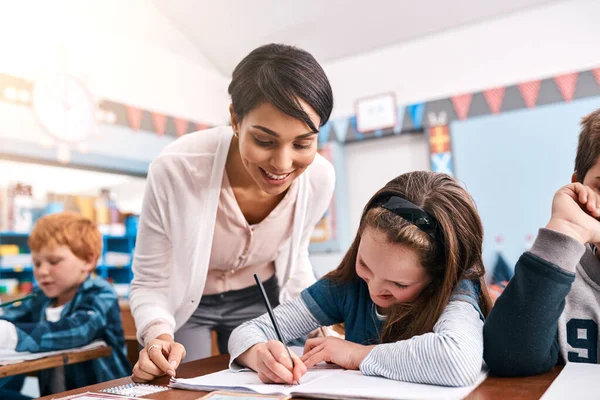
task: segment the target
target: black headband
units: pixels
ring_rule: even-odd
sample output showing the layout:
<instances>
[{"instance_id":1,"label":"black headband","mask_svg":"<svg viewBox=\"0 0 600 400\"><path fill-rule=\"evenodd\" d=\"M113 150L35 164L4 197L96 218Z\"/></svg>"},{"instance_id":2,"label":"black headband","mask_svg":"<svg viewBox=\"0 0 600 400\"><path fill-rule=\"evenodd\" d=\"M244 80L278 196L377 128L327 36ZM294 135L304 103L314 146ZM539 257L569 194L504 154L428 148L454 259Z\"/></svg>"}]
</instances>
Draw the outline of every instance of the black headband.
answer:
<instances>
[{"instance_id":1,"label":"black headband","mask_svg":"<svg viewBox=\"0 0 600 400\"><path fill-rule=\"evenodd\" d=\"M378 206L390 211L406 220L416 226L435 240L443 243L443 237L441 227L436 219L429 213L407 200L396 195L382 195L382 196L374 200L370 208Z\"/></svg>"}]
</instances>

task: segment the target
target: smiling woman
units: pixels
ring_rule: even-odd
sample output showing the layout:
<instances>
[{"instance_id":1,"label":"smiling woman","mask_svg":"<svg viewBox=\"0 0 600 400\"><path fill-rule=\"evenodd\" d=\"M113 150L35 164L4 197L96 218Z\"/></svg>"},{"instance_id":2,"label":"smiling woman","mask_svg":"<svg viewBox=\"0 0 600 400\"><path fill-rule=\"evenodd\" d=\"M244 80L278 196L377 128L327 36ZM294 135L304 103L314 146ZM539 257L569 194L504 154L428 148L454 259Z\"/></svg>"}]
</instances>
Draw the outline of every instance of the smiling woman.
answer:
<instances>
[{"instance_id":1,"label":"smiling woman","mask_svg":"<svg viewBox=\"0 0 600 400\"><path fill-rule=\"evenodd\" d=\"M131 286L130 303L138 332L138 338L145 346L133 371L135 381L149 380L166 373L173 376L184 355L187 361L207 357L211 355L211 330L217 331L219 350L225 354L230 333L240 324L266 312L261 296L254 286L254 273L262 279L271 304L294 298L316 280L308 258L308 247L312 230L325 212L331 200L335 179L332 165L317 153L318 130L328 121L333 105L333 96L329 82L322 68L308 52L287 45L271 44L257 48L244 58L235 69L229 86L231 127L221 127L184 136L166 148L150 166L133 265L134 277Z\"/></svg>"}]
</instances>

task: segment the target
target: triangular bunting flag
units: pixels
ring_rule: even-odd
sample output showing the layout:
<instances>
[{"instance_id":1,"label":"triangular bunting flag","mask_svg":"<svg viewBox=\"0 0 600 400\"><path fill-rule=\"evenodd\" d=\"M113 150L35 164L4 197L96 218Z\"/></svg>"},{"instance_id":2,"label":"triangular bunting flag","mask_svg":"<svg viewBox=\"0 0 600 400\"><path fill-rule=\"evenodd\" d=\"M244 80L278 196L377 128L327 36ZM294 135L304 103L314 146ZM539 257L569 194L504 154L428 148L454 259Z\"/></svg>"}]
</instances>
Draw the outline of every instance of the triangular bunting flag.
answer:
<instances>
[{"instance_id":1,"label":"triangular bunting flag","mask_svg":"<svg viewBox=\"0 0 600 400\"><path fill-rule=\"evenodd\" d=\"M489 107L493 114L498 114L502 106L503 101L505 92L505 87L499 87L501 88L496 88L485 90L483 93L487 103Z\"/></svg>"},{"instance_id":2,"label":"triangular bunting flag","mask_svg":"<svg viewBox=\"0 0 600 400\"><path fill-rule=\"evenodd\" d=\"M600 86L600 68L595 68L597 69L593 69L592 72L599 86Z\"/></svg>"},{"instance_id":3,"label":"triangular bunting flag","mask_svg":"<svg viewBox=\"0 0 600 400\"><path fill-rule=\"evenodd\" d=\"M356 131L358 131L357 126L357 117L355 116L351 116L348 120L350 127Z\"/></svg>"},{"instance_id":4,"label":"triangular bunting flag","mask_svg":"<svg viewBox=\"0 0 600 400\"><path fill-rule=\"evenodd\" d=\"M327 143L329 140L329 136L331 129L331 124L328 122L319 129L318 138L318 142L321 143Z\"/></svg>"},{"instance_id":5,"label":"triangular bunting flag","mask_svg":"<svg viewBox=\"0 0 600 400\"><path fill-rule=\"evenodd\" d=\"M180 118L174 118L174 122L175 126L176 134L178 137L182 136L187 133L188 126L189 124L188 120Z\"/></svg>"},{"instance_id":6,"label":"triangular bunting flag","mask_svg":"<svg viewBox=\"0 0 600 400\"><path fill-rule=\"evenodd\" d=\"M397 114L397 121L395 126L393 130L395 134L400 134L402 130L403 122L405 114L405 107L401 106L402 107L398 107Z\"/></svg>"},{"instance_id":7,"label":"triangular bunting flag","mask_svg":"<svg viewBox=\"0 0 600 400\"><path fill-rule=\"evenodd\" d=\"M570 73L572 74L567 74L554 77L554 81L558 88L563 98L567 102L572 101L576 87L578 77L578 73Z\"/></svg>"},{"instance_id":8,"label":"triangular bunting flag","mask_svg":"<svg viewBox=\"0 0 600 400\"><path fill-rule=\"evenodd\" d=\"M342 143L346 140L345 139L347 132L349 123L349 119L347 118L342 118L335 120L331 121L336 132L339 141Z\"/></svg>"},{"instance_id":9,"label":"triangular bunting flag","mask_svg":"<svg viewBox=\"0 0 600 400\"><path fill-rule=\"evenodd\" d=\"M358 131L357 126L357 117L355 116L351 116L348 120L351 130L355 133L355 140L359 141L364 139L365 135L361 132Z\"/></svg>"},{"instance_id":10,"label":"triangular bunting flag","mask_svg":"<svg viewBox=\"0 0 600 400\"><path fill-rule=\"evenodd\" d=\"M163 136L165 132L166 123L167 121L167 117L165 114L154 112L152 112L151 115L152 120L157 133L159 136Z\"/></svg>"},{"instance_id":11,"label":"triangular bunting flag","mask_svg":"<svg viewBox=\"0 0 600 400\"><path fill-rule=\"evenodd\" d=\"M198 131L199 131L203 130L208 129L209 126L206 124L198 122L195 123L196 129Z\"/></svg>"},{"instance_id":12,"label":"triangular bunting flag","mask_svg":"<svg viewBox=\"0 0 600 400\"><path fill-rule=\"evenodd\" d=\"M433 111L428 113L427 118L428 118L429 128L434 127L446 125L448 124L448 117L446 111L434 112Z\"/></svg>"},{"instance_id":13,"label":"triangular bunting flag","mask_svg":"<svg viewBox=\"0 0 600 400\"><path fill-rule=\"evenodd\" d=\"M524 100L527 107L530 108L534 108L536 105L541 85L541 80L534 80L536 81L531 81L518 84L518 88Z\"/></svg>"},{"instance_id":14,"label":"triangular bunting flag","mask_svg":"<svg viewBox=\"0 0 600 400\"><path fill-rule=\"evenodd\" d=\"M464 95L453 96L451 99L452 102L457 115L460 120L466 120L471 103L472 98L472 94L462 94Z\"/></svg>"},{"instance_id":15,"label":"triangular bunting flag","mask_svg":"<svg viewBox=\"0 0 600 400\"><path fill-rule=\"evenodd\" d=\"M407 106L408 112L411 118L412 124L415 129L421 129L423 125L422 122L424 114L425 108L425 103L418 103Z\"/></svg>"},{"instance_id":16,"label":"triangular bunting flag","mask_svg":"<svg viewBox=\"0 0 600 400\"><path fill-rule=\"evenodd\" d=\"M505 283L509 281L513 277L513 272L504 258L501 253L498 253L496 263L494 267L491 282L493 284Z\"/></svg>"},{"instance_id":17,"label":"triangular bunting flag","mask_svg":"<svg viewBox=\"0 0 600 400\"><path fill-rule=\"evenodd\" d=\"M128 119L128 121L130 126L134 131L138 131L139 130L141 125L142 115L143 110L137 108L132 106L127 106L126 104L126 108Z\"/></svg>"}]
</instances>

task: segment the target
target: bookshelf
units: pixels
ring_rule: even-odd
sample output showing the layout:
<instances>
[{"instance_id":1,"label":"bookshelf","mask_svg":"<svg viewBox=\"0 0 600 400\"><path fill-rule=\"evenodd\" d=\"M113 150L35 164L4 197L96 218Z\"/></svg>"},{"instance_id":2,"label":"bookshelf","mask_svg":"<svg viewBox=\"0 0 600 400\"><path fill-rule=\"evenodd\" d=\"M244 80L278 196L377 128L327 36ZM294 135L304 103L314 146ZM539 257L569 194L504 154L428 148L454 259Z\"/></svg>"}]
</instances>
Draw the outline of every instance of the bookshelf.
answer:
<instances>
[{"instance_id":1,"label":"bookshelf","mask_svg":"<svg viewBox=\"0 0 600 400\"><path fill-rule=\"evenodd\" d=\"M133 259L136 237L132 235L102 235L103 242L102 251L95 273L113 284L120 298L128 298L129 284L133 277L131 266ZM35 287L35 280L33 274L33 266L30 255L30 250L27 242L29 233L2 231L0 235L0 245L14 245L19 247L19 254L0 256L0 279L17 279L20 284L19 294L27 293L28 281ZM5 294L0 294L4 298Z\"/></svg>"}]
</instances>

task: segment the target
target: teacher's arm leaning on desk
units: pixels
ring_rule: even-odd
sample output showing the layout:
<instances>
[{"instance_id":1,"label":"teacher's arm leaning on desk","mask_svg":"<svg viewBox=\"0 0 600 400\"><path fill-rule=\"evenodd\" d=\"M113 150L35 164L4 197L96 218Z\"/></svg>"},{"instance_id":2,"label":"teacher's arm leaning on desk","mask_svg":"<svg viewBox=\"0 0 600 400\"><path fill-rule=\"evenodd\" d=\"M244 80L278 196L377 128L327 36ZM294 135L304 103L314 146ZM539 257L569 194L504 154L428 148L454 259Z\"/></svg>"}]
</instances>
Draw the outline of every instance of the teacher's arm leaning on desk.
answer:
<instances>
[{"instance_id":1,"label":"teacher's arm leaning on desk","mask_svg":"<svg viewBox=\"0 0 600 400\"><path fill-rule=\"evenodd\" d=\"M560 371L560 367L555 367L549 372L541 375L523 378L511 378L489 377L468 396L465 400L538 400L557 376ZM190 378L219 371L227 368L228 357L224 355L182 364L177 372L179 377ZM89 391L96 392L105 389L128 384L133 381L128 377L102 383L42 398L42 400L56 399L75 394ZM147 396L143 398L166 400L196 400L207 392L203 392L172 389ZM163 376L148 383L156 385L167 386L169 382L169 376Z\"/></svg>"}]
</instances>

